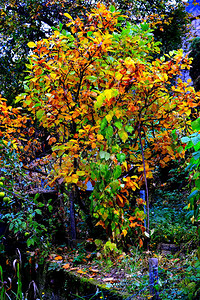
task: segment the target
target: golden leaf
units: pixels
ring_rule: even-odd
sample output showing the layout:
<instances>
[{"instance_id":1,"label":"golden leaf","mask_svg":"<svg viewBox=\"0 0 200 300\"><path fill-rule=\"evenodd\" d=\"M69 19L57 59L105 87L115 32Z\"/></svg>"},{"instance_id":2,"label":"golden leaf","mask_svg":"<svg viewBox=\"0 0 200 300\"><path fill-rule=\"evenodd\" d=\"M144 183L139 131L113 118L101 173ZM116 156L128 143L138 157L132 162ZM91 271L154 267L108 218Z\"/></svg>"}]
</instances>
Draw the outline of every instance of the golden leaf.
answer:
<instances>
[{"instance_id":1,"label":"golden leaf","mask_svg":"<svg viewBox=\"0 0 200 300\"><path fill-rule=\"evenodd\" d=\"M34 43L34 42L30 42L27 44L29 48L34 48L38 46Z\"/></svg>"}]
</instances>

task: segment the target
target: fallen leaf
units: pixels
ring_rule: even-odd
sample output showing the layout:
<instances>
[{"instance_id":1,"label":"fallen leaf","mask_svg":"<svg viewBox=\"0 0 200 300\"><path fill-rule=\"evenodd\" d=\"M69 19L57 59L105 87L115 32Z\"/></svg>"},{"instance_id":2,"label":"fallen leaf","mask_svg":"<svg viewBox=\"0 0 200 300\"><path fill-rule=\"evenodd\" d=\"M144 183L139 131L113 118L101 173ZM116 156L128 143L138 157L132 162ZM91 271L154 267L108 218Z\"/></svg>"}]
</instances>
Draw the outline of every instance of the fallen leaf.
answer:
<instances>
[{"instance_id":1,"label":"fallen leaf","mask_svg":"<svg viewBox=\"0 0 200 300\"><path fill-rule=\"evenodd\" d=\"M101 272L97 269L95 269L89 268L89 271L96 273Z\"/></svg>"},{"instance_id":2,"label":"fallen leaf","mask_svg":"<svg viewBox=\"0 0 200 300\"><path fill-rule=\"evenodd\" d=\"M53 259L58 260L62 260L62 256L57 256Z\"/></svg>"},{"instance_id":3,"label":"fallen leaf","mask_svg":"<svg viewBox=\"0 0 200 300\"><path fill-rule=\"evenodd\" d=\"M68 264L63 265L64 270L65 269L69 269L70 268L70 264L66 263Z\"/></svg>"},{"instance_id":4,"label":"fallen leaf","mask_svg":"<svg viewBox=\"0 0 200 300\"><path fill-rule=\"evenodd\" d=\"M83 270L81 269L77 271L77 273L82 274L86 274L86 271Z\"/></svg>"},{"instance_id":5,"label":"fallen leaf","mask_svg":"<svg viewBox=\"0 0 200 300\"><path fill-rule=\"evenodd\" d=\"M78 268L78 267L74 267L69 270L72 271L79 269Z\"/></svg>"},{"instance_id":6,"label":"fallen leaf","mask_svg":"<svg viewBox=\"0 0 200 300\"><path fill-rule=\"evenodd\" d=\"M112 277L108 278L104 278L103 281L106 282L113 281L115 279Z\"/></svg>"}]
</instances>

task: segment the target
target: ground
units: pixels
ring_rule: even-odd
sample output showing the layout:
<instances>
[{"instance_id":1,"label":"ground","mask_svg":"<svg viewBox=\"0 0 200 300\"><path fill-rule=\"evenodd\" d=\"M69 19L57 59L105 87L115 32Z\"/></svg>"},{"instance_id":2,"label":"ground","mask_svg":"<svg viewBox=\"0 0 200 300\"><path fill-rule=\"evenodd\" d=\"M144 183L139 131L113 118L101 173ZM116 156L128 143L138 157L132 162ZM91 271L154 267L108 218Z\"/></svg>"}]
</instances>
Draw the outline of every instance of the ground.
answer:
<instances>
[{"instance_id":1,"label":"ground","mask_svg":"<svg viewBox=\"0 0 200 300\"><path fill-rule=\"evenodd\" d=\"M124 300L131 296L131 299L150 299L152 298L149 287L149 271L148 260L150 257L154 257L158 258L159 270L158 268L159 278L156 289L158 289L162 299L187 299L191 289L192 294L195 295L196 291L199 287L200 268L197 262L196 253L194 250L190 254L179 252L173 255L171 254L163 255L160 251L152 252L145 252L138 249L130 249L130 251L126 253L122 253L115 257L96 257L99 255L95 252L83 251L83 249L75 250L70 250L64 247L59 247L56 252L52 253L51 254L48 259L50 269L63 269L70 274L77 276L96 285L98 284L100 288L112 290L124 296ZM194 297L188 299L199 299Z\"/></svg>"}]
</instances>

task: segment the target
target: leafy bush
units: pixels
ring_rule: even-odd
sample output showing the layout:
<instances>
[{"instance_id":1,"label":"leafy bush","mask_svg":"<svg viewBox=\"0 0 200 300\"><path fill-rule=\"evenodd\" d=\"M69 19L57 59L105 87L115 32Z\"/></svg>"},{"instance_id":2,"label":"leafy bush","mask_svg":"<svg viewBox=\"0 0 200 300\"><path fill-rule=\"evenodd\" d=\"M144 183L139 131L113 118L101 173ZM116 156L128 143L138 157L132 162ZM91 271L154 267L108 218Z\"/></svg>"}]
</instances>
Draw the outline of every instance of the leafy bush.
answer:
<instances>
[{"instance_id":1,"label":"leafy bush","mask_svg":"<svg viewBox=\"0 0 200 300\"><path fill-rule=\"evenodd\" d=\"M151 209L150 216L150 225L153 230L153 234L151 238L152 248L156 246L160 243L174 243L178 244L190 242L196 245L197 241L196 227L191 225L191 222L185 217L185 213L183 210L183 204L178 210L173 207L166 207L162 205L157 205L159 206L155 206Z\"/></svg>"}]
</instances>

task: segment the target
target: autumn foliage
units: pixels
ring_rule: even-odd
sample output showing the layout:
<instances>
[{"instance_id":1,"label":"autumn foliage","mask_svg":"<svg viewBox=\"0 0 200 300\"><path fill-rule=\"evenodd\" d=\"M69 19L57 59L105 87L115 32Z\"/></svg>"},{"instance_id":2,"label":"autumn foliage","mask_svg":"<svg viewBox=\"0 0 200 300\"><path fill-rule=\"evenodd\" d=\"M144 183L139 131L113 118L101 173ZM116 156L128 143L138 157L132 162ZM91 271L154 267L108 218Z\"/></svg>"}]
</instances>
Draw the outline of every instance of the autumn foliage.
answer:
<instances>
[{"instance_id":1,"label":"autumn foliage","mask_svg":"<svg viewBox=\"0 0 200 300\"><path fill-rule=\"evenodd\" d=\"M99 3L95 9L87 16L87 22L83 22L80 18L73 20L70 15L64 14L68 19L68 30L56 30L53 35L36 43L32 42L28 44L32 52L27 66L28 72L25 84L25 93L17 97L17 102L22 101L24 108L28 109L41 126L49 132L48 142L52 149L51 160L53 167L52 171L49 175L49 185L64 184L67 190L76 186L79 190L86 190L88 181L92 183L94 189L90 198L90 212L97 220L96 225L100 225L106 229L107 235L115 241L126 236L130 229L145 232L143 221L145 217L142 199L137 199L136 206L132 207L129 202L131 193L144 185L144 170L149 181L153 176L153 170L160 164L163 168L170 160L184 158L184 150L179 144L181 135L187 133L190 123L187 118L199 103L199 96L189 84L181 80L181 70L190 67L190 60L184 56L181 50L172 52L158 59L159 49L159 42L155 42L149 24L132 25L124 20L127 19L112 7L108 10L104 5Z\"/></svg>"}]
</instances>

